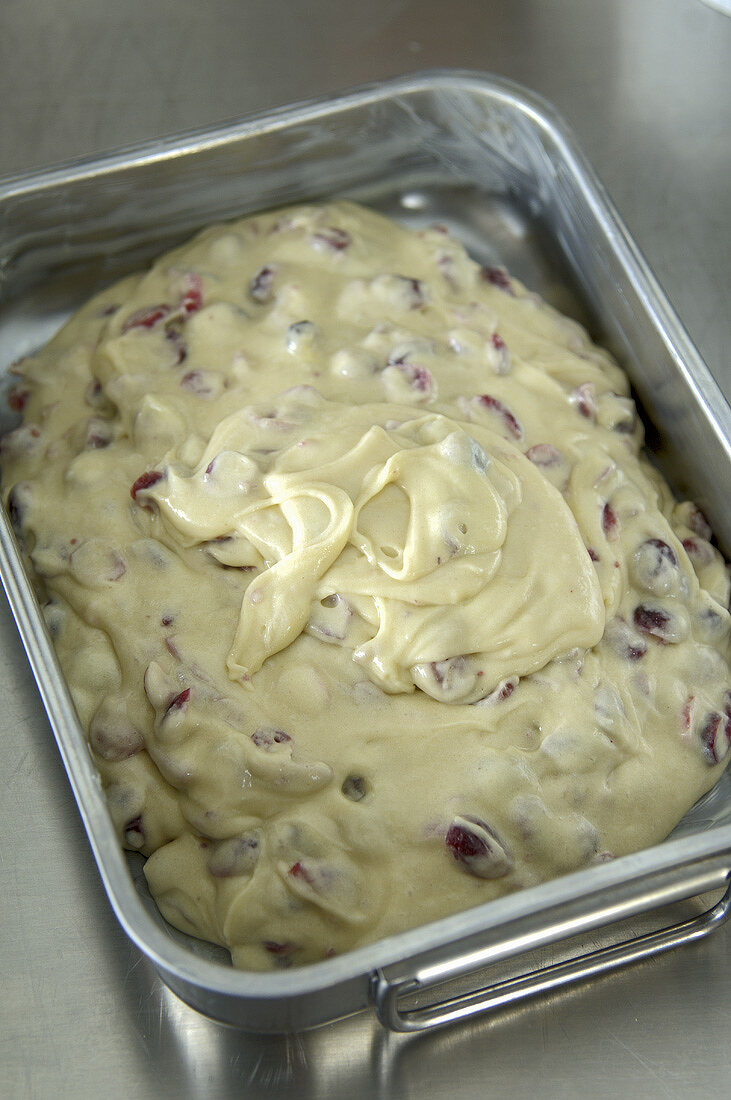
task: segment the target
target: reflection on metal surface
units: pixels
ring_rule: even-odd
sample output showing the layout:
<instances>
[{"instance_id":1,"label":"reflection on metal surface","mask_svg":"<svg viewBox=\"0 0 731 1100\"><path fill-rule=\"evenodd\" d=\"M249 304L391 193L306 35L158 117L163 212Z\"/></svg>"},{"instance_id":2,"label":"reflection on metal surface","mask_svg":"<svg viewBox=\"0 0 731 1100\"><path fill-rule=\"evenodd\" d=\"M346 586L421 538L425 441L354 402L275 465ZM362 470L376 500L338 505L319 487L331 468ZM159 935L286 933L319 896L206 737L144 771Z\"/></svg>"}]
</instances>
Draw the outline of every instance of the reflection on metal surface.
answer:
<instances>
[{"instance_id":1,"label":"reflection on metal surface","mask_svg":"<svg viewBox=\"0 0 731 1100\"><path fill-rule=\"evenodd\" d=\"M723 14L731 16L731 0L702 0L705 4Z\"/></svg>"},{"instance_id":2,"label":"reflection on metal surface","mask_svg":"<svg viewBox=\"0 0 731 1100\"><path fill-rule=\"evenodd\" d=\"M376 979L374 997L379 1020L395 1031L411 1032L436 1028L484 1014L490 1014L518 1005L527 999L558 990L568 989L574 985L704 938L723 924L731 914L731 884L717 903L701 914L665 928L561 962L542 967L517 977L491 984L472 992L410 1009L401 1006L399 1002L405 994L421 992L429 984L417 977L393 984L381 975Z\"/></svg>"}]
</instances>

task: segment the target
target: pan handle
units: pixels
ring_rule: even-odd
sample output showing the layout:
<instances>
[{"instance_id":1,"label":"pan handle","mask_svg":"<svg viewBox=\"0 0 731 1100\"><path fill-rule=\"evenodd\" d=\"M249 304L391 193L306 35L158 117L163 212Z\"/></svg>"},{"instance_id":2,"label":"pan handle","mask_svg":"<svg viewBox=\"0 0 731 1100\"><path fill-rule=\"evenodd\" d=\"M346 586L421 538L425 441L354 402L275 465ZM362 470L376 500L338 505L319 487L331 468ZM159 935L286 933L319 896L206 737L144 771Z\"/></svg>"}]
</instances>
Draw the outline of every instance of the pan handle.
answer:
<instances>
[{"instance_id":1,"label":"pan handle","mask_svg":"<svg viewBox=\"0 0 731 1100\"><path fill-rule=\"evenodd\" d=\"M513 978L488 985L478 990L407 1011L399 1006L401 998L436 985L466 971L461 957L450 966L440 967L436 978L432 967L406 977L390 980L379 970L373 974L371 994L379 1020L385 1027L398 1032L424 1031L518 1005L527 999L559 989L565 989L597 976L610 973L630 964L661 954L677 946L694 942L707 936L731 915L731 872L725 874L726 892L716 904L701 914L668 927Z\"/></svg>"}]
</instances>

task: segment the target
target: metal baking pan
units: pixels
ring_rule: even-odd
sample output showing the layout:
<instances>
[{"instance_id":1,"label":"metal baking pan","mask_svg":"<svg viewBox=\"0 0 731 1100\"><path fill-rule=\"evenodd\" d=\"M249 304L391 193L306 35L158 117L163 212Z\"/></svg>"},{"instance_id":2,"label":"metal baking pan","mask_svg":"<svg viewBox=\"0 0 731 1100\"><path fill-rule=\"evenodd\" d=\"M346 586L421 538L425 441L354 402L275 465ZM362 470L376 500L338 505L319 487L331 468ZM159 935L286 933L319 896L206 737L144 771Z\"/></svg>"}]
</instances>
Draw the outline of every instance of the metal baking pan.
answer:
<instances>
[{"instance_id":1,"label":"metal baking pan","mask_svg":"<svg viewBox=\"0 0 731 1100\"><path fill-rule=\"evenodd\" d=\"M582 321L626 366L649 423L654 454L678 493L695 498L710 518L727 558L731 549L731 516L725 507L731 476L731 411L564 124L541 99L503 79L467 73L433 71L46 171L0 181L0 368L41 345L92 292L142 265L207 223L286 203L339 195L361 200L412 225L444 221L481 262L501 263L558 307ZM684 820L670 839L654 848L541 885L310 966L271 974L236 972L220 949L182 935L165 924L146 890L139 857L126 857L118 846L96 772L6 517L0 514L0 566L6 591L45 704L109 899L124 929L175 992L200 1012L258 1033L297 1031L373 1005L384 1025L400 1030L417 1030L512 1004L543 990L556 989L706 934L728 915L731 868L731 780L727 774ZM725 897L711 909L676 926L496 983L489 966L576 936L675 901L726 889ZM446 998L430 988L467 974L479 989Z\"/></svg>"}]
</instances>

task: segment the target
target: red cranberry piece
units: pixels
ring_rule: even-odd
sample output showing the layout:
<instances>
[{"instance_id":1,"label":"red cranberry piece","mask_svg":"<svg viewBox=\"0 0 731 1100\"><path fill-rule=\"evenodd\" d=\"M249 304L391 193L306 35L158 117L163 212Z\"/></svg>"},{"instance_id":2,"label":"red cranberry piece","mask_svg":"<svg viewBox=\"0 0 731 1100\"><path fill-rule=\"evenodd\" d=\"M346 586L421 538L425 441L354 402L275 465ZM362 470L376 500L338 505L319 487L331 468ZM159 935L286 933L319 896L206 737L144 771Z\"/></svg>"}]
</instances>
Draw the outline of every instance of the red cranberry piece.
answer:
<instances>
[{"instance_id":1,"label":"red cranberry piece","mask_svg":"<svg viewBox=\"0 0 731 1100\"><path fill-rule=\"evenodd\" d=\"M650 538L640 545L639 551L646 553L648 570L653 576L658 575L667 563L674 568L678 568L678 562L675 553L667 543L658 538Z\"/></svg>"},{"instance_id":2,"label":"red cranberry piece","mask_svg":"<svg viewBox=\"0 0 731 1100\"><path fill-rule=\"evenodd\" d=\"M462 654L435 662L421 663L412 666L411 671L414 684L432 697L440 700L459 701L464 699L473 692L482 673L471 660ZM445 543L449 539L445 533Z\"/></svg>"},{"instance_id":3,"label":"red cranberry piece","mask_svg":"<svg viewBox=\"0 0 731 1100\"><path fill-rule=\"evenodd\" d=\"M480 268L480 273L483 280L514 296L511 278L505 268L501 266L493 266L485 265Z\"/></svg>"},{"instance_id":4,"label":"red cranberry piece","mask_svg":"<svg viewBox=\"0 0 731 1100\"><path fill-rule=\"evenodd\" d=\"M358 802L362 800L368 792L369 787L365 777L358 775L349 775L344 781L341 787L341 792L345 797L354 802Z\"/></svg>"},{"instance_id":5,"label":"red cranberry piece","mask_svg":"<svg viewBox=\"0 0 731 1100\"><path fill-rule=\"evenodd\" d=\"M180 365L187 357L188 351L187 344L178 328L171 324L166 330L166 337L173 347L175 358L172 366Z\"/></svg>"},{"instance_id":6,"label":"red cranberry piece","mask_svg":"<svg viewBox=\"0 0 731 1100\"><path fill-rule=\"evenodd\" d=\"M184 314L188 315L201 309L203 302L202 285L200 276L198 274L191 272L186 277L183 293L181 300L180 307Z\"/></svg>"},{"instance_id":7,"label":"red cranberry piece","mask_svg":"<svg viewBox=\"0 0 731 1100\"><path fill-rule=\"evenodd\" d=\"M605 634L606 641L618 656L630 661L636 661L644 657L647 651L647 647L644 641L632 631L624 620L618 617L608 622Z\"/></svg>"},{"instance_id":8,"label":"red cranberry piece","mask_svg":"<svg viewBox=\"0 0 731 1100\"><path fill-rule=\"evenodd\" d=\"M142 848L145 842L145 837L141 815L138 815L126 823L123 830L125 844L129 847L134 849L138 849Z\"/></svg>"},{"instance_id":9,"label":"red cranberry piece","mask_svg":"<svg viewBox=\"0 0 731 1100\"><path fill-rule=\"evenodd\" d=\"M458 284L455 272L456 266L453 257L446 253L441 253L438 257L436 262L438 269L447 283L454 292L458 289Z\"/></svg>"},{"instance_id":10,"label":"red cranberry piece","mask_svg":"<svg viewBox=\"0 0 731 1100\"><path fill-rule=\"evenodd\" d=\"M509 349L500 335L495 331L491 336L490 341L497 354L497 365L495 368L497 374L504 375L510 372L510 356Z\"/></svg>"},{"instance_id":11,"label":"red cranberry piece","mask_svg":"<svg viewBox=\"0 0 731 1100\"><path fill-rule=\"evenodd\" d=\"M478 818L466 815L455 818L450 826L446 835L446 845L453 857L466 871L480 878L491 879L502 877L509 873L513 863L505 849L489 826Z\"/></svg>"},{"instance_id":12,"label":"red cranberry piece","mask_svg":"<svg viewBox=\"0 0 731 1100\"><path fill-rule=\"evenodd\" d=\"M636 627L664 643L671 632L671 615L661 608L639 605L635 609L633 618Z\"/></svg>"},{"instance_id":13,"label":"red cranberry piece","mask_svg":"<svg viewBox=\"0 0 731 1100\"><path fill-rule=\"evenodd\" d=\"M602 529L608 541L615 541L619 536L619 523L616 515L608 502L603 506L602 517Z\"/></svg>"},{"instance_id":14,"label":"red cranberry piece","mask_svg":"<svg viewBox=\"0 0 731 1100\"><path fill-rule=\"evenodd\" d=\"M597 411L595 395L595 388L593 383L584 383L575 389L572 399L581 415L587 419L591 420L595 420Z\"/></svg>"},{"instance_id":15,"label":"red cranberry piece","mask_svg":"<svg viewBox=\"0 0 731 1100\"><path fill-rule=\"evenodd\" d=\"M270 266L264 266L252 277L249 287L249 293L251 298L259 304L263 304L271 300L273 293L273 285L276 269Z\"/></svg>"},{"instance_id":16,"label":"red cranberry piece","mask_svg":"<svg viewBox=\"0 0 731 1100\"><path fill-rule=\"evenodd\" d=\"M683 546L691 561L695 567L700 568L706 567L714 562L716 558L715 552L712 546L706 539L693 537L690 537L683 540Z\"/></svg>"},{"instance_id":17,"label":"red cranberry piece","mask_svg":"<svg viewBox=\"0 0 731 1100\"><path fill-rule=\"evenodd\" d=\"M89 732L89 739L92 749L105 760L112 762L117 762L130 758L144 749L144 740L141 733L130 725L121 720L118 724L94 718L91 724Z\"/></svg>"},{"instance_id":18,"label":"red cranberry piece","mask_svg":"<svg viewBox=\"0 0 731 1100\"><path fill-rule=\"evenodd\" d=\"M433 378L431 373L428 368L417 364L413 364L405 361L404 357L400 357L393 361L389 360L389 365L395 366L405 375L414 391L427 394L432 392L433 385Z\"/></svg>"},{"instance_id":19,"label":"red cranberry piece","mask_svg":"<svg viewBox=\"0 0 731 1100\"><path fill-rule=\"evenodd\" d=\"M475 706L483 707L492 706L509 698L513 693L519 683L519 676L512 676L501 681L493 691L475 703Z\"/></svg>"},{"instance_id":20,"label":"red cranberry piece","mask_svg":"<svg viewBox=\"0 0 731 1100\"><path fill-rule=\"evenodd\" d=\"M540 443L529 448L526 452L526 457L535 465L541 467L553 467L560 464L563 459L562 453L554 446L548 443Z\"/></svg>"},{"instance_id":21,"label":"red cranberry piece","mask_svg":"<svg viewBox=\"0 0 731 1100\"><path fill-rule=\"evenodd\" d=\"M479 405L499 415L510 434L519 439L523 437L523 431L522 427L514 415L503 402L491 395L485 394L477 396L477 401Z\"/></svg>"},{"instance_id":22,"label":"red cranberry piece","mask_svg":"<svg viewBox=\"0 0 731 1100\"><path fill-rule=\"evenodd\" d=\"M281 942L266 940L262 944L266 951L280 959L284 959L291 955L295 950L295 946L288 942Z\"/></svg>"},{"instance_id":23,"label":"red cranberry piece","mask_svg":"<svg viewBox=\"0 0 731 1100\"><path fill-rule=\"evenodd\" d=\"M216 842L207 859L207 868L212 875L217 878L225 878L251 874L259 857L260 847L258 838L254 835L246 835Z\"/></svg>"},{"instance_id":24,"label":"red cranberry piece","mask_svg":"<svg viewBox=\"0 0 731 1100\"><path fill-rule=\"evenodd\" d=\"M167 706L164 716L164 718L179 713L184 713L187 709L191 694L191 688L186 688L176 695Z\"/></svg>"},{"instance_id":25,"label":"red cranberry piece","mask_svg":"<svg viewBox=\"0 0 731 1100\"><path fill-rule=\"evenodd\" d=\"M292 737L282 730L272 728L258 728L251 736L252 741L259 747L269 751L277 744L283 744L291 741Z\"/></svg>"},{"instance_id":26,"label":"red cranberry piece","mask_svg":"<svg viewBox=\"0 0 731 1100\"><path fill-rule=\"evenodd\" d=\"M291 866L288 873L294 878L310 886L314 885L312 876L302 861L298 861L293 865Z\"/></svg>"},{"instance_id":27,"label":"red cranberry piece","mask_svg":"<svg viewBox=\"0 0 731 1100\"><path fill-rule=\"evenodd\" d=\"M517 676L516 678L504 680L497 691L498 698L501 700L505 700L511 696L518 682Z\"/></svg>"},{"instance_id":28,"label":"red cranberry piece","mask_svg":"<svg viewBox=\"0 0 731 1100\"><path fill-rule=\"evenodd\" d=\"M84 397L85 403L94 408L99 408L105 403L105 399L101 384L98 379L92 379L86 389Z\"/></svg>"},{"instance_id":29,"label":"red cranberry piece","mask_svg":"<svg viewBox=\"0 0 731 1100\"><path fill-rule=\"evenodd\" d=\"M41 430L37 425L25 423L0 438L0 454L17 457L29 454L35 450L41 437Z\"/></svg>"},{"instance_id":30,"label":"red cranberry piece","mask_svg":"<svg viewBox=\"0 0 731 1100\"><path fill-rule=\"evenodd\" d=\"M697 506L693 506L688 512L686 519L687 524L695 534L708 541L712 539L712 530L704 514Z\"/></svg>"},{"instance_id":31,"label":"red cranberry piece","mask_svg":"<svg viewBox=\"0 0 731 1100\"><path fill-rule=\"evenodd\" d=\"M589 547L587 549L590 558L593 562L597 562L600 560L599 556L593 548Z\"/></svg>"},{"instance_id":32,"label":"red cranberry piece","mask_svg":"<svg viewBox=\"0 0 731 1100\"><path fill-rule=\"evenodd\" d=\"M420 308L425 305L426 301L425 287L422 281L416 278L398 275L396 278L400 286L404 287L407 308L412 309Z\"/></svg>"},{"instance_id":33,"label":"red cranberry piece","mask_svg":"<svg viewBox=\"0 0 731 1100\"><path fill-rule=\"evenodd\" d=\"M137 500L137 494L146 490L158 482L163 479L163 473L153 470L141 474L134 483L131 488L131 495L133 500Z\"/></svg>"},{"instance_id":34,"label":"red cranberry piece","mask_svg":"<svg viewBox=\"0 0 731 1100\"><path fill-rule=\"evenodd\" d=\"M119 553L110 548L109 561L109 565L105 575L106 579L111 582L115 582L121 579L126 574L126 565L124 560Z\"/></svg>"},{"instance_id":35,"label":"red cranberry piece","mask_svg":"<svg viewBox=\"0 0 731 1100\"><path fill-rule=\"evenodd\" d=\"M109 422L97 417L91 417L87 424L85 443L86 447L92 449L103 449L111 444L113 436L113 430Z\"/></svg>"},{"instance_id":36,"label":"red cranberry piece","mask_svg":"<svg viewBox=\"0 0 731 1100\"><path fill-rule=\"evenodd\" d=\"M316 328L315 324L308 320L304 319L290 325L287 331L287 347L289 351L293 353L304 347L314 339Z\"/></svg>"},{"instance_id":37,"label":"red cranberry piece","mask_svg":"<svg viewBox=\"0 0 731 1100\"><path fill-rule=\"evenodd\" d=\"M695 696L689 695L681 711L681 726L686 731L690 729L692 722L694 710Z\"/></svg>"},{"instance_id":38,"label":"red cranberry piece","mask_svg":"<svg viewBox=\"0 0 731 1100\"><path fill-rule=\"evenodd\" d=\"M317 231L314 235L314 240L319 246L323 246L337 252L342 251L349 247L351 243L351 237L349 233L340 227L331 226Z\"/></svg>"},{"instance_id":39,"label":"red cranberry piece","mask_svg":"<svg viewBox=\"0 0 731 1100\"><path fill-rule=\"evenodd\" d=\"M14 412L21 413L24 409L31 392L27 388L13 387L9 392L7 400L9 408Z\"/></svg>"},{"instance_id":40,"label":"red cranberry piece","mask_svg":"<svg viewBox=\"0 0 731 1100\"><path fill-rule=\"evenodd\" d=\"M170 615L171 614L167 614L161 617L161 624L165 626L170 626L174 620L174 616Z\"/></svg>"},{"instance_id":41,"label":"red cranberry piece","mask_svg":"<svg viewBox=\"0 0 731 1100\"><path fill-rule=\"evenodd\" d=\"M633 555L632 564L632 575L637 584L649 592L661 593L670 591L677 583L678 560L675 553L667 543L658 538L650 538L641 543Z\"/></svg>"},{"instance_id":42,"label":"red cranberry piece","mask_svg":"<svg viewBox=\"0 0 731 1100\"><path fill-rule=\"evenodd\" d=\"M726 622L722 616L710 606L706 606L700 610L697 617L697 621L700 632L700 637L704 640L709 640L718 644L723 636L727 634L728 630Z\"/></svg>"},{"instance_id":43,"label":"red cranberry piece","mask_svg":"<svg viewBox=\"0 0 731 1100\"><path fill-rule=\"evenodd\" d=\"M711 712L705 718L699 732L700 739L704 754L710 764L720 763L728 753L731 739L729 723L724 716L717 712Z\"/></svg>"},{"instance_id":44,"label":"red cranberry piece","mask_svg":"<svg viewBox=\"0 0 731 1100\"><path fill-rule=\"evenodd\" d=\"M203 397L211 395L213 391L207 381L204 372L197 370L192 370L183 376L180 383L181 387L194 395Z\"/></svg>"},{"instance_id":45,"label":"red cranberry piece","mask_svg":"<svg viewBox=\"0 0 731 1100\"><path fill-rule=\"evenodd\" d=\"M619 434L631 435L634 432L636 424L636 416L629 414L627 416L616 421L611 427L612 430Z\"/></svg>"},{"instance_id":46,"label":"red cranberry piece","mask_svg":"<svg viewBox=\"0 0 731 1100\"><path fill-rule=\"evenodd\" d=\"M150 329L154 327L170 313L170 307L166 304L162 303L157 305L143 308L130 315L122 325L122 334L126 333L132 329L140 327Z\"/></svg>"}]
</instances>

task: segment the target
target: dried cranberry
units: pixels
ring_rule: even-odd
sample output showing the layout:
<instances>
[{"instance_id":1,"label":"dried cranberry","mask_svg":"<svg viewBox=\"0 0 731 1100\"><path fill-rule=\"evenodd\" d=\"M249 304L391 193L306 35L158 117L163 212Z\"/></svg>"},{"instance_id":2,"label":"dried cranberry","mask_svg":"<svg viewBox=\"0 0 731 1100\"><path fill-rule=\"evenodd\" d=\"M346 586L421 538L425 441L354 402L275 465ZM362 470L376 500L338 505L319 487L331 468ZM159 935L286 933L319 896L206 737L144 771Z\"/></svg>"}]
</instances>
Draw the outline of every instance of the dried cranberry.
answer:
<instances>
[{"instance_id":1,"label":"dried cranberry","mask_svg":"<svg viewBox=\"0 0 731 1100\"><path fill-rule=\"evenodd\" d=\"M644 605L638 605L635 609L633 617L637 628L661 641L665 640L670 631L671 623L671 615L661 608L655 608Z\"/></svg>"},{"instance_id":2,"label":"dried cranberry","mask_svg":"<svg viewBox=\"0 0 731 1100\"><path fill-rule=\"evenodd\" d=\"M142 815L138 815L126 823L123 830L125 843L131 848L138 849L144 845L145 841L145 837L144 830L142 826Z\"/></svg>"},{"instance_id":3,"label":"dried cranberry","mask_svg":"<svg viewBox=\"0 0 731 1100\"><path fill-rule=\"evenodd\" d=\"M170 365L175 366L179 365L187 358L188 352L187 344L182 335L178 327L171 325L166 328L165 335L167 339L173 346L175 357L174 362Z\"/></svg>"},{"instance_id":4,"label":"dried cranberry","mask_svg":"<svg viewBox=\"0 0 731 1100\"><path fill-rule=\"evenodd\" d=\"M687 516L687 524L695 534L708 541L712 539L712 530L703 512L696 506L692 506L689 510Z\"/></svg>"},{"instance_id":5,"label":"dried cranberry","mask_svg":"<svg viewBox=\"0 0 731 1100\"><path fill-rule=\"evenodd\" d=\"M118 762L131 757L142 751L146 747L141 733L133 727L124 723L114 725L95 718L92 722L89 732L89 739L92 749L105 760L113 762Z\"/></svg>"},{"instance_id":6,"label":"dried cranberry","mask_svg":"<svg viewBox=\"0 0 731 1100\"><path fill-rule=\"evenodd\" d=\"M317 231L314 235L314 239L316 243L323 245L335 251L342 251L351 245L351 237L349 233L343 229L338 227L332 226Z\"/></svg>"},{"instance_id":7,"label":"dried cranberry","mask_svg":"<svg viewBox=\"0 0 731 1100\"><path fill-rule=\"evenodd\" d=\"M424 306L426 302L426 295L424 283L419 279L407 276L398 275L395 276L398 285L401 289L401 295L407 308L412 310L420 308Z\"/></svg>"},{"instance_id":8,"label":"dried cranberry","mask_svg":"<svg viewBox=\"0 0 731 1100\"><path fill-rule=\"evenodd\" d=\"M529 448L526 452L526 457L535 465L541 467L553 467L560 464L564 458L562 454L554 445L547 443L540 443Z\"/></svg>"},{"instance_id":9,"label":"dried cranberry","mask_svg":"<svg viewBox=\"0 0 731 1100\"><path fill-rule=\"evenodd\" d=\"M499 415L506 427L513 436L519 439L523 437L523 430L520 424L512 412L497 398L488 394L484 394L477 397L477 401L479 405Z\"/></svg>"},{"instance_id":10,"label":"dried cranberry","mask_svg":"<svg viewBox=\"0 0 731 1100\"><path fill-rule=\"evenodd\" d=\"M203 304L202 285L200 276L195 273L189 273L186 277L185 286L181 300L180 307L184 314L188 315L201 309Z\"/></svg>"},{"instance_id":11,"label":"dried cranberry","mask_svg":"<svg viewBox=\"0 0 731 1100\"><path fill-rule=\"evenodd\" d=\"M9 408L14 412L21 413L25 407L30 394L30 390L23 388L15 387L9 391L7 400Z\"/></svg>"},{"instance_id":12,"label":"dried cranberry","mask_svg":"<svg viewBox=\"0 0 731 1100\"><path fill-rule=\"evenodd\" d=\"M675 553L667 543L658 538L649 538L639 545L633 556L631 566L633 578L639 586L649 592L660 594L671 591L677 583L678 575L678 560Z\"/></svg>"},{"instance_id":13,"label":"dried cranberry","mask_svg":"<svg viewBox=\"0 0 731 1100\"><path fill-rule=\"evenodd\" d=\"M170 313L170 307L166 304L162 303L157 305L143 308L130 315L123 324L122 329L123 334L134 328L142 327L148 329L153 328Z\"/></svg>"},{"instance_id":14,"label":"dried cranberry","mask_svg":"<svg viewBox=\"0 0 731 1100\"><path fill-rule=\"evenodd\" d=\"M269 301L272 297L275 272L275 267L263 266L252 278L249 285L249 293L251 298L259 304L263 304Z\"/></svg>"},{"instance_id":15,"label":"dried cranberry","mask_svg":"<svg viewBox=\"0 0 731 1100\"><path fill-rule=\"evenodd\" d=\"M259 857L260 845L257 836L251 834L231 838L216 842L213 846L207 859L207 867L210 873L217 878L228 878L252 874Z\"/></svg>"},{"instance_id":16,"label":"dried cranberry","mask_svg":"<svg viewBox=\"0 0 731 1100\"><path fill-rule=\"evenodd\" d=\"M480 273L483 280L514 296L514 293L510 276L505 268L501 266L493 266L485 265L480 268Z\"/></svg>"},{"instance_id":17,"label":"dried cranberry","mask_svg":"<svg viewBox=\"0 0 731 1100\"><path fill-rule=\"evenodd\" d=\"M615 541L619 535L619 523L616 515L608 501L604 506L602 512L602 529L608 541Z\"/></svg>"},{"instance_id":18,"label":"dried cranberry","mask_svg":"<svg viewBox=\"0 0 731 1100\"><path fill-rule=\"evenodd\" d=\"M724 759L728 752L731 740L728 720L724 721L724 716L717 712L711 712L706 717L699 731L700 738L704 753L709 763L714 764L718 763Z\"/></svg>"},{"instance_id":19,"label":"dried cranberry","mask_svg":"<svg viewBox=\"0 0 731 1100\"><path fill-rule=\"evenodd\" d=\"M205 372L196 369L188 372L181 379L180 384L182 388L195 395L202 397L211 396L213 391L206 376Z\"/></svg>"},{"instance_id":20,"label":"dried cranberry","mask_svg":"<svg viewBox=\"0 0 731 1100\"><path fill-rule=\"evenodd\" d=\"M313 883L313 878L305 866L301 861L297 861L294 865L291 866L288 873L294 878L303 882L311 886Z\"/></svg>"},{"instance_id":21,"label":"dried cranberry","mask_svg":"<svg viewBox=\"0 0 731 1100\"><path fill-rule=\"evenodd\" d=\"M264 940L262 945L270 954L277 956L286 956L292 953L295 949L294 945L288 942L280 942L268 940Z\"/></svg>"},{"instance_id":22,"label":"dried cranberry","mask_svg":"<svg viewBox=\"0 0 731 1100\"><path fill-rule=\"evenodd\" d=\"M715 561L716 555L714 550L710 543L705 539L696 537L690 537L683 540L683 546L694 565L700 568L710 565Z\"/></svg>"},{"instance_id":23,"label":"dried cranberry","mask_svg":"<svg viewBox=\"0 0 731 1100\"><path fill-rule=\"evenodd\" d=\"M452 856L466 870L477 877L488 879L502 877L508 873L512 866L512 861L495 834L484 822L477 818L468 816L454 818L446 835L445 843Z\"/></svg>"},{"instance_id":24,"label":"dried cranberry","mask_svg":"<svg viewBox=\"0 0 731 1100\"><path fill-rule=\"evenodd\" d=\"M584 383L576 388L573 395L573 400L580 414L585 418L591 420L596 420L596 409L595 388L593 383Z\"/></svg>"},{"instance_id":25,"label":"dried cranberry","mask_svg":"<svg viewBox=\"0 0 731 1100\"><path fill-rule=\"evenodd\" d=\"M191 694L191 688L186 688L176 695L168 705L166 709L164 717L166 718L170 715L179 712L184 712L187 708Z\"/></svg>"},{"instance_id":26,"label":"dried cranberry","mask_svg":"<svg viewBox=\"0 0 731 1100\"><path fill-rule=\"evenodd\" d=\"M137 500L137 494L151 487L162 479L163 475L160 471L152 470L144 473L137 478L131 488L131 495L133 500Z\"/></svg>"},{"instance_id":27,"label":"dried cranberry","mask_svg":"<svg viewBox=\"0 0 731 1100\"><path fill-rule=\"evenodd\" d=\"M497 353L497 362L494 368L496 373L500 375L504 375L509 373L511 363L509 350L505 342L497 332L491 334L490 343Z\"/></svg>"},{"instance_id":28,"label":"dried cranberry","mask_svg":"<svg viewBox=\"0 0 731 1100\"><path fill-rule=\"evenodd\" d=\"M113 429L109 422L99 417L91 417L87 423L85 442L86 447L92 449L103 449L111 444L113 436Z\"/></svg>"}]
</instances>

